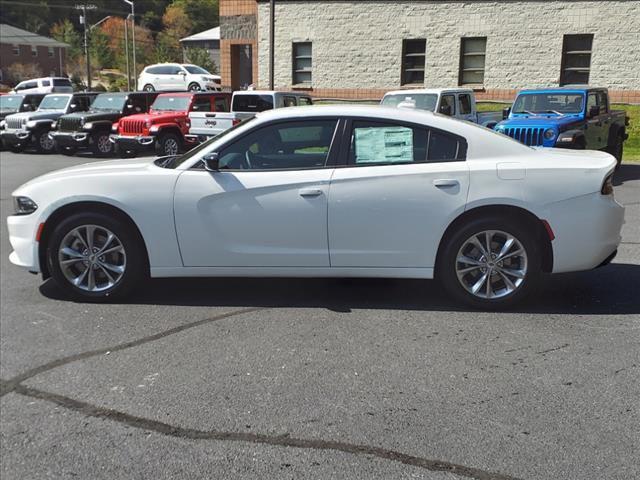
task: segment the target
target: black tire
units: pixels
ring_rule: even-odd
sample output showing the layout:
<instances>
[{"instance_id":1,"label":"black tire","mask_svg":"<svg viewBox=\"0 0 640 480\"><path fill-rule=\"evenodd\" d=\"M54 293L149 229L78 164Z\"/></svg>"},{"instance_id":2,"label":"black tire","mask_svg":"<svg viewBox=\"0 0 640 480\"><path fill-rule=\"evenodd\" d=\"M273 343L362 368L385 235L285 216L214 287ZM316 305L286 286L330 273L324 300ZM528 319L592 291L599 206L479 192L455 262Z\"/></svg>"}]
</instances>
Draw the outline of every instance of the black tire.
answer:
<instances>
[{"instance_id":1,"label":"black tire","mask_svg":"<svg viewBox=\"0 0 640 480\"><path fill-rule=\"evenodd\" d=\"M67 156L71 156L75 155L77 151L76 147L70 146L66 146L56 145L56 152L63 155Z\"/></svg>"},{"instance_id":2,"label":"black tire","mask_svg":"<svg viewBox=\"0 0 640 480\"><path fill-rule=\"evenodd\" d=\"M155 147L157 156L162 156L177 155L182 149L182 145L181 140L176 134L172 133L165 133L160 135L156 141Z\"/></svg>"},{"instance_id":3,"label":"black tire","mask_svg":"<svg viewBox=\"0 0 640 480\"><path fill-rule=\"evenodd\" d=\"M22 153L25 149L26 148L22 145L9 145L7 149L13 153Z\"/></svg>"},{"instance_id":4,"label":"black tire","mask_svg":"<svg viewBox=\"0 0 640 480\"><path fill-rule=\"evenodd\" d=\"M617 160L617 164L616 168L620 166L622 162L624 141L622 136L623 135L619 134L614 137L613 141L609 144L607 148L607 152L614 156Z\"/></svg>"},{"instance_id":5,"label":"black tire","mask_svg":"<svg viewBox=\"0 0 640 480\"><path fill-rule=\"evenodd\" d=\"M55 150L55 141L49 138L49 130L38 130L33 133L34 144L37 152L43 154L53 153Z\"/></svg>"},{"instance_id":6,"label":"black tire","mask_svg":"<svg viewBox=\"0 0 640 480\"><path fill-rule=\"evenodd\" d=\"M152 84L147 84L143 87L143 91L150 92L154 92L155 90L155 89Z\"/></svg>"},{"instance_id":7,"label":"black tire","mask_svg":"<svg viewBox=\"0 0 640 480\"><path fill-rule=\"evenodd\" d=\"M475 308L487 310L499 310L511 308L536 291L539 286L542 274L542 255L537 231L526 223L514 218L505 218L497 216L472 219L442 240L444 243L437 262L436 271L437 277L449 295L455 300ZM518 286L511 292L497 298L482 298L468 291L463 285L463 280L459 280L456 268L468 262L458 262L458 255L461 249L471 237L485 231L500 231L513 236L522 246L526 254L527 264L524 278ZM496 279L497 285L507 286L496 272L494 276L488 276L489 280ZM484 275L479 269L467 275ZM494 263L501 267L506 265L506 259L504 264ZM501 235L497 234L495 238L499 239ZM494 265L492 258L491 263L493 269ZM515 258L509 262L518 260Z\"/></svg>"},{"instance_id":8,"label":"black tire","mask_svg":"<svg viewBox=\"0 0 640 480\"><path fill-rule=\"evenodd\" d=\"M145 250L138 236L128 224L117 216L100 213L85 212L73 214L62 221L54 230L47 245L46 257L51 276L57 285L71 298L82 301L99 302L105 302L126 297L146 278L148 270ZM60 262L58 253L65 237L75 229L84 225L89 225L106 229L114 234L124 249L125 255L124 271L114 284L110 287L100 291L90 291L80 283L80 287L75 285L66 277ZM106 285L106 277L97 266L94 270L95 285L102 287ZM96 248L100 248L99 235L95 235ZM83 262L78 268L87 267ZM104 282L100 283L99 274ZM107 258L106 262L114 262Z\"/></svg>"},{"instance_id":9,"label":"black tire","mask_svg":"<svg viewBox=\"0 0 640 480\"><path fill-rule=\"evenodd\" d=\"M200 86L197 82L191 82L188 87L188 91L193 92L198 92L202 90Z\"/></svg>"},{"instance_id":10,"label":"black tire","mask_svg":"<svg viewBox=\"0 0 640 480\"><path fill-rule=\"evenodd\" d=\"M112 155L114 152L114 144L109 139L109 131L99 131L91 134L91 148L94 155L101 157L106 157Z\"/></svg>"}]
</instances>

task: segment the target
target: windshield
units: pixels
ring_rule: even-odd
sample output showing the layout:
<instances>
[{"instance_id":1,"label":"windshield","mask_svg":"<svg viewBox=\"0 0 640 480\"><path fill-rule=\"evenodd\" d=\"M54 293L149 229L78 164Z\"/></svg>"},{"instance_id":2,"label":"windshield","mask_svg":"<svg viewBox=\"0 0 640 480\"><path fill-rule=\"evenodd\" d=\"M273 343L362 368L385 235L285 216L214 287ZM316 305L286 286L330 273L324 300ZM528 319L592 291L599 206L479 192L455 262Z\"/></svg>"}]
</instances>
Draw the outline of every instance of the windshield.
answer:
<instances>
[{"instance_id":1,"label":"windshield","mask_svg":"<svg viewBox=\"0 0 640 480\"><path fill-rule=\"evenodd\" d=\"M157 160L156 165L165 168L174 169L181 164L199 154L210 146L213 142L218 140L234 131L241 126L244 126L255 118L244 119L239 123L216 136L209 139L183 155L179 156L173 156Z\"/></svg>"},{"instance_id":2,"label":"windshield","mask_svg":"<svg viewBox=\"0 0 640 480\"><path fill-rule=\"evenodd\" d=\"M380 105L390 107L397 107L401 103L413 106L418 109L430 111L435 111L438 98L438 94L411 94L403 93L401 94L393 94L384 96L384 97Z\"/></svg>"},{"instance_id":3,"label":"windshield","mask_svg":"<svg viewBox=\"0 0 640 480\"><path fill-rule=\"evenodd\" d=\"M512 113L527 113L531 114L550 113L560 114L575 113L579 113L583 111L583 104L584 94L579 94L549 93L547 94L525 94L518 96L513 106Z\"/></svg>"},{"instance_id":4,"label":"windshield","mask_svg":"<svg viewBox=\"0 0 640 480\"><path fill-rule=\"evenodd\" d=\"M197 66L191 65L185 65L184 68L191 74L200 74L211 75L209 72L202 68Z\"/></svg>"},{"instance_id":5,"label":"windshield","mask_svg":"<svg viewBox=\"0 0 640 480\"><path fill-rule=\"evenodd\" d=\"M234 95L232 102L232 112L260 112L272 109L274 108L273 99L272 95L248 94L243 94L239 95Z\"/></svg>"},{"instance_id":6,"label":"windshield","mask_svg":"<svg viewBox=\"0 0 640 480\"><path fill-rule=\"evenodd\" d=\"M192 97L184 96L159 96L153 103L151 109L155 111L187 111Z\"/></svg>"},{"instance_id":7,"label":"windshield","mask_svg":"<svg viewBox=\"0 0 640 480\"><path fill-rule=\"evenodd\" d=\"M101 94L96 97L91 105L91 110L98 111L121 111L126 103L126 95Z\"/></svg>"},{"instance_id":8,"label":"windshield","mask_svg":"<svg viewBox=\"0 0 640 480\"><path fill-rule=\"evenodd\" d=\"M25 96L15 95L4 95L0 97L0 110L7 112L17 112Z\"/></svg>"},{"instance_id":9,"label":"windshield","mask_svg":"<svg viewBox=\"0 0 640 480\"><path fill-rule=\"evenodd\" d=\"M64 110L68 102L69 102L70 96L62 95L47 95L42 101L39 106L38 110Z\"/></svg>"}]
</instances>

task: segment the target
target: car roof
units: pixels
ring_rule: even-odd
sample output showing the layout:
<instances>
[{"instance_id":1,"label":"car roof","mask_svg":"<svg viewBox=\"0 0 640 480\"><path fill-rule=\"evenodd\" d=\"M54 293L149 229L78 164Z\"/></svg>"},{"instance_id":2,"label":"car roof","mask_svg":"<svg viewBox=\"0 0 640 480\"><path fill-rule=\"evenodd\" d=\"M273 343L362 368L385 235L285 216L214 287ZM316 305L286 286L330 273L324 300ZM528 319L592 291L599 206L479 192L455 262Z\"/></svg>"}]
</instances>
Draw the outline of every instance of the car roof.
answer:
<instances>
[{"instance_id":1,"label":"car roof","mask_svg":"<svg viewBox=\"0 0 640 480\"><path fill-rule=\"evenodd\" d=\"M265 90L239 90L241 91L232 92L236 95L270 95L279 94L295 96L311 96L304 92L287 91Z\"/></svg>"},{"instance_id":2,"label":"car roof","mask_svg":"<svg viewBox=\"0 0 640 480\"><path fill-rule=\"evenodd\" d=\"M449 93L467 93L472 94L473 90L469 88L423 88L421 89L405 89L390 91L385 93L385 95L419 94L437 94L437 95Z\"/></svg>"},{"instance_id":3,"label":"car roof","mask_svg":"<svg viewBox=\"0 0 640 480\"><path fill-rule=\"evenodd\" d=\"M547 93L583 93L593 91L607 91L607 88L603 87L593 87L581 85L567 85L560 87L539 88L525 89L521 90L518 94Z\"/></svg>"}]
</instances>

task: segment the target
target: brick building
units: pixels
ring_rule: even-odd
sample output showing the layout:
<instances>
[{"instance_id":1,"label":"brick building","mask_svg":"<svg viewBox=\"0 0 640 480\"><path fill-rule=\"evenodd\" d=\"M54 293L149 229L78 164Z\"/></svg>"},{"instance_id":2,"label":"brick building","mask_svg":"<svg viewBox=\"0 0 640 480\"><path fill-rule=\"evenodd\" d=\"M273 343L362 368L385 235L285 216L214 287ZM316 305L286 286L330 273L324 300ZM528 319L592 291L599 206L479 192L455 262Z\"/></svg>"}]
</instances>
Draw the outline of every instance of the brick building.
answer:
<instances>
[{"instance_id":1,"label":"brick building","mask_svg":"<svg viewBox=\"0 0 640 480\"><path fill-rule=\"evenodd\" d=\"M5 24L0 24L0 83L8 83L11 79L11 65L18 63L35 66L42 72L42 76L65 76L64 69L68 45L50 38L42 36Z\"/></svg>"},{"instance_id":2,"label":"brick building","mask_svg":"<svg viewBox=\"0 0 640 480\"><path fill-rule=\"evenodd\" d=\"M351 0L275 0L275 87L305 89L315 96L353 98L377 98L390 89L421 86L432 87L470 86L476 90L479 98L510 100L517 89L578 83L609 87L615 101L640 103L640 0L517 0L499 1L477 0ZM269 0L221 1L222 42L237 42L241 24L250 25L241 41L252 46L254 82L261 87L267 86L269 78ZM235 9L243 9L246 20L228 17ZM234 76L234 63L226 62L227 80ZM257 29L257 44L250 34Z\"/></svg>"},{"instance_id":3,"label":"brick building","mask_svg":"<svg viewBox=\"0 0 640 480\"><path fill-rule=\"evenodd\" d=\"M257 16L258 8L256 0L220 0L219 4L220 26L220 72L223 86L230 87L236 90L257 83L258 75L257 34Z\"/></svg>"}]
</instances>

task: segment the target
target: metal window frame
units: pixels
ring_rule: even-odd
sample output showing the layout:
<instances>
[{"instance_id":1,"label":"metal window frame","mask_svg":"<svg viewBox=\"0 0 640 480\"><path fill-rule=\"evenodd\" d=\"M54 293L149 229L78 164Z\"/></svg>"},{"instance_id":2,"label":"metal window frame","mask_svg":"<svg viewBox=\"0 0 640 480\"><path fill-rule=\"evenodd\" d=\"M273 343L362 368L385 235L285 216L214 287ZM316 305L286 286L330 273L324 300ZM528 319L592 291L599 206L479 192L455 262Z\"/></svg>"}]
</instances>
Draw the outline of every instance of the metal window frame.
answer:
<instances>
[{"instance_id":1,"label":"metal window frame","mask_svg":"<svg viewBox=\"0 0 640 480\"><path fill-rule=\"evenodd\" d=\"M401 72L400 82L401 86L408 85L424 85L425 80L426 66L426 38L408 38L402 40ZM423 42L424 46L422 55L424 58L424 62L422 70L422 74L423 78L421 83L412 82L408 82L407 78L407 74L408 70L405 66L406 59L408 56L407 50L407 46L410 42ZM414 54L410 54L412 55L418 55Z\"/></svg>"},{"instance_id":2,"label":"metal window frame","mask_svg":"<svg viewBox=\"0 0 640 480\"><path fill-rule=\"evenodd\" d=\"M595 36L593 33L582 33L578 34L564 34L563 39L561 57L561 66L559 86L569 85L576 82L571 82L566 79L566 73L570 67L567 67L567 61L569 56L577 53L568 51L567 42L570 37L590 37L591 45L590 50L584 50L582 54L588 52L589 58L589 68L579 68L582 72L586 71L587 75L587 80L584 84L588 84L591 68L591 62L593 51L593 43Z\"/></svg>"},{"instance_id":3,"label":"metal window frame","mask_svg":"<svg viewBox=\"0 0 640 480\"><path fill-rule=\"evenodd\" d=\"M460 46L459 67L458 86L465 86L476 85L483 86L485 81L486 63L486 56L488 40L488 36L476 36L474 37L461 37ZM473 40L484 40L485 42L483 56L485 61L482 69L474 69L482 72L482 82L478 83L464 82L464 71L469 71L469 69L465 69L464 61L466 56L471 56L465 53L465 42Z\"/></svg>"}]
</instances>

